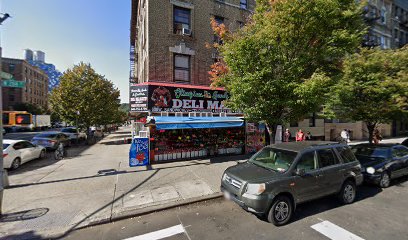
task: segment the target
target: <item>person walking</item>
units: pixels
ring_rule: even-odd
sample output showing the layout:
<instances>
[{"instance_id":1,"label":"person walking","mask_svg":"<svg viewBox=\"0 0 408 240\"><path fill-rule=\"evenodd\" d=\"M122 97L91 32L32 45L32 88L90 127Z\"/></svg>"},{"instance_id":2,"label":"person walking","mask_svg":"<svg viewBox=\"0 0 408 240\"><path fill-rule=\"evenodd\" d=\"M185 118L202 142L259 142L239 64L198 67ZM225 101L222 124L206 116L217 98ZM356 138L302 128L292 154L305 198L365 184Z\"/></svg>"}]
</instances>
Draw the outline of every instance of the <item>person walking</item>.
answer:
<instances>
[{"instance_id":1,"label":"person walking","mask_svg":"<svg viewBox=\"0 0 408 240\"><path fill-rule=\"evenodd\" d=\"M289 142L291 137L291 131L290 133L289 129L286 129L285 133L284 131L284 142Z\"/></svg>"},{"instance_id":2,"label":"person walking","mask_svg":"<svg viewBox=\"0 0 408 240\"><path fill-rule=\"evenodd\" d=\"M382 137L379 130L376 128L373 133L373 140L374 144L379 144L379 143L382 139Z\"/></svg>"},{"instance_id":3,"label":"person walking","mask_svg":"<svg viewBox=\"0 0 408 240\"><path fill-rule=\"evenodd\" d=\"M349 143L350 139L349 141L349 132L346 130L348 129L344 129L341 133L340 135L343 142L345 143Z\"/></svg>"},{"instance_id":4,"label":"person walking","mask_svg":"<svg viewBox=\"0 0 408 240\"><path fill-rule=\"evenodd\" d=\"M310 131L309 130L306 134L305 139L309 141L312 140L312 136Z\"/></svg>"},{"instance_id":5,"label":"person walking","mask_svg":"<svg viewBox=\"0 0 408 240\"><path fill-rule=\"evenodd\" d=\"M300 128L296 135L296 142L303 141L305 140L305 135L301 129Z\"/></svg>"}]
</instances>

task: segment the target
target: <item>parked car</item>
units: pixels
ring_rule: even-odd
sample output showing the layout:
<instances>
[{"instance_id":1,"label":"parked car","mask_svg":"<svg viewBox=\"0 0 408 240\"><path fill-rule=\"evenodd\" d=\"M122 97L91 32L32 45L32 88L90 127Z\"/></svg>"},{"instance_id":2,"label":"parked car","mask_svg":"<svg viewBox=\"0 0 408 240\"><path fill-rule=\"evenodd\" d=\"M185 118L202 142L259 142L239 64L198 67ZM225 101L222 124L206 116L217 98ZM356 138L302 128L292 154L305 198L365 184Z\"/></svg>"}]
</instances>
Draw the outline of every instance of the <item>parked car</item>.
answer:
<instances>
[{"instance_id":1,"label":"parked car","mask_svg":"<svg viewBox=\"0 0 408 240\"><path fill-rule=\"evenodd\" d=\"M87 137L86 133L82 132L80 132L77 128L71 127L67 127L69 128L64 128L60 131L63 133L67 135L71 141L72 142L77 140L82 141L87 139Z\"/></svg>"},{"instance_id":2,"label":"parked car","mask_svg":"<svg viewBox=\"0 0 408 240\"><path fill-rule=\"evenodd\" d=\"M48 149L55 150L59 145L61 142L64 146L65 147L70 146L70 141L69 136L63 133L59 132L44 132L37 135L32 139L32 143L37 145L42 146Z\"/></svg>"},{"instance_id":3,"label":"parked car","mask_svg":"<svg viewBox=\"0 0 408 240\"><path fill-rule=\"evenodd\" d=\"M3 154L4 168L17 169L20 165L32 160L40 158L44 158L46 154L45 147L35 145L27 141L23 140L11 140L3 139Z\"/></svg>"},{"instance_id":4,"label":"parked car","mask_svg":"<svg viewBox=\"0 0 408 240\"><path fill-rule=\"evenodd\" d=\"M383 188L386 188L390 186L391 179L397 178L408 174L408 148L402 145L396 144L381 144L377 145L363 144L352 146L352 150L363 167L362 171L364 175L364 180L369 183L373 183Z\"/></svg>"},{"instance_id":5,"label":"parked car","mask_svg":"<svg viewBox=\"0 0 408 240\"><path fill-rule=\"evenodd\" d=\"M361 172L361 166L347 145L340 143L307 141L305 142L294 142L277 144L265 147L251 157L248 161L226 169L221 180L221 190L226 198L232 200L246 210L267 218L268 221L278 226L288 223L298 204L336 193L343 203L348 204L354 202L356 195L356 187L364 181Z\"/></svg>"}]
</instances>

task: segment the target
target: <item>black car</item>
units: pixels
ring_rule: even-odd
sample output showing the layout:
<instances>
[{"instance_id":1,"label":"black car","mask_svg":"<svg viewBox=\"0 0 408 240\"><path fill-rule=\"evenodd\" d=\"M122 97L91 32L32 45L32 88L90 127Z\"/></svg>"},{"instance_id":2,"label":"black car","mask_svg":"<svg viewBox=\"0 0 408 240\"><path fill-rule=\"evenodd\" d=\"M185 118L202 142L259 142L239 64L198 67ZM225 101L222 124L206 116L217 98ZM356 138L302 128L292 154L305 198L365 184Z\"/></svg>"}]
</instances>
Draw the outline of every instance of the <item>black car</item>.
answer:
<instances>
[{"instance_id":1,"label":"black car","mask_svg":"<svg viewBox=\"0 0 408 240\"><path fill-rule=\"evenodd\" d=\"M265 216L269 221L278 226L286 224L290 219L298 204L333 194L337 194L340 200L346 204L352 203L356 196L356 187L363 182L363 176L361 172L361 166L347 145L339 143L305 141L307 142L294 142L271 145L264 148L254 155L246 162L226 169L221 180L221 190L227 199L231 199L246 210L261 216Z\"/></svg>"},{"instance_id":2,"label":"black car","mask_svg":"<svg viewBox=\"0 0 408 240\"><path fill-rule=\"evenodd\" d=\"M402 145L403 145L407 147L408 147L408 138L404 140L401 144Z\"/></svg>"},{"instance_id":3,"label":"black car","mask_svg":"<svg viewBox=\"0 0 408 240\"><path fill-rule=\"evenodd\" d=\"M408 174L408 148L399 144L380 144L376 145L366 144L360 144L352 147L353 152L363 167L362 170L364 176L364 180L369 183L373 183L383 188L389 187L391 180Z\"/></svg>"}]
</instances>

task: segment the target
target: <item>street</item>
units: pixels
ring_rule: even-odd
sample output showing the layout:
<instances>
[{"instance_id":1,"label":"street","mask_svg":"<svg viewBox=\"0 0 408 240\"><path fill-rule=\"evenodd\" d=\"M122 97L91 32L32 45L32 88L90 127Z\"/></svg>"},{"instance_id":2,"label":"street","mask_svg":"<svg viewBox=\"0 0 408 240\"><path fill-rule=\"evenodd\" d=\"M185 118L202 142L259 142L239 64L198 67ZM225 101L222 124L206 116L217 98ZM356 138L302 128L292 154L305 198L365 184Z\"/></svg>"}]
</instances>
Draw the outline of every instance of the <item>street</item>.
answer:
<instances>
[{"instance_id":1,"label":"street","mask_svg":"<svg viewBox=\"0 0 408 240\"><path fill-rule=\"evenodd\" d=\"M50 131L58 131L61 129L50 129L45 131L29 132L17 132L5 133L7 134L3 136L4 139L17 140L26 140L30 141L34 136L39 134L43 132Z\"/></svg>"},{"instance_id":2,"label":"street","mask_svg":"<svg viewBox=\"0 0 408 240\"><path fill-rule=\"evenodd\" d=\"M108 224L77 230L68 235L65 239L161 239L169 236L165 239L184 239L188 240L201 239L323 239L374 239L379 240L384 239L402 240L407 238L408 233L405 224L408 220L408 214L406 210L406 200L408 196L408 187L407 178L397 180L392 187L382 190L374 186L363 185L360 189L357 201L353 204L346 206L340 205L334 197L329 197L300 205L297 210L293 219L287 226L277 227L258 218L254 215L245 211L235 204L222 198L175 208Z\"/></svg>"}]
</instances>

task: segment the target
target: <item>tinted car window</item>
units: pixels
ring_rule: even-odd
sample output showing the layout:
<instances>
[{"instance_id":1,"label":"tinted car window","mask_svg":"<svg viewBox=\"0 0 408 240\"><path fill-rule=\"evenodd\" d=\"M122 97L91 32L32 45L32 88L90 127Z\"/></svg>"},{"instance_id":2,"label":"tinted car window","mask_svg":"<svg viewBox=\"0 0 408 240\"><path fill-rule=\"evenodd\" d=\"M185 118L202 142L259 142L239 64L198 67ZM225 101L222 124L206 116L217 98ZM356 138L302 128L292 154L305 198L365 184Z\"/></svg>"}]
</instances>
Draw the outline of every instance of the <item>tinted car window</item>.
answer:
<instances>
[{"instance_id":1,"label":"tinted car window","mask_svg":"<svg viewBox=\"0 0 408 240\"><path fill-rule=\"evenodd\" d=\"M25 142L27 141L23 142L22 143L24 148L33 148L34 146L29 142Z\"/></svg>"},{"instance_id":2,"label":"tinted car window","mask_svg":"<svg viewBox=\"0 0 408 240\"><path fill-rule=\"evenodd\" d=\"M303 154L297 165L297 169L304 169L306 172L317 169L317 163L315 159L315 155L314 151L312 152L308 152Z\"/></svg>"},{"instance_id":3,"label":"tinted car window","mask_svg":"<svg viewBox=\"0 0 408 240\"><path fill-rule=\"evenodd\" d=\"M55 138L57 134L56 134L42 133L44 134L40 134L35 137L46 138Z\"/></svg>"},{"instance_id":4,"label":"tinted car window","mask_svg":"<svg viewBox=\"0 0 408 240\"><path fill-rule=\"evenodd\" d=\"M70 133L77 133L76 129L66 128L67 129L62 129L61 132Z\"/></svg>"},{"instance_id":5,"label":"tinted car window","mask_svg":"<svg viewBox=\"0 0 408 240\"><path fill-rule=\"evenodd\" d=\"M383 158L389 158L390 154L390 149L386 147L370 146L361 146L353 148L353 152L356 154L354 155L360 155L372 157Z\"/></svg>"},{"instance_id":6,"label":"tinted car window","mask_svg":"<svg viewBox=\"0 0 408 240\"><path fill-rule=\"evenodd\" d=\"M354 162L352 161L357 161L357 158L356 160L355 156L349 147L337 147L336 149L345 163Z\"/></svg>"},{"instance_id":7,"label":"tinted car window","mask_svg":"<svg viewBox=\"0 0 408 240\"><path fill-rule=\"evenodd\" d=\"M11 144L3 144L3 149L5 149Z\"/></svg>"},{"instance_id":8,"label":"tinted car window","mask_svg":"<svg viewBox=\"0 0 408 240\"><path fill-rule=\"evenodd\" d=\"M249 162L262 167L277 171L282 172L286 171L292 164L298 153L279 149L270 148L268 147L263 149L255 155L249 160Z\"/></svg>"},{"instance_id":9,"label":"tinted car window","mask_svg":"<svg viewBox=\"0 0 408 240\"><path fill-rule=\"evenodd\" d=\"M23 144L21 142L17 142L19 143L14 144L13 148L16 150L19 150L23 148Z\"/></svg>"},{"instance_id":10,"label":"tinted car window","mask_svg":"<svg viewBox=\"0 0 408 240\"><path fill-rule=\"evenodd\" d=\"M392 149L392 156L395 157L399 158L404 157L408 155L408 149L402 146L397 146Z\"/></svg>"},{"instance_id":11,"label":"tinted car window","mask_svg":"<svg viewBox=\"0 0 408 240\"><path fill-rule=\"evenodd\" d=\"M322 168L337 164L339 163L339 161L332 150L333 149L322 149L317 151L317 154L319 158L320 162L320 167Z\"/></svg>"}]
</instances>

